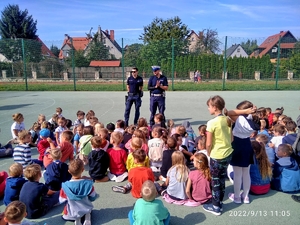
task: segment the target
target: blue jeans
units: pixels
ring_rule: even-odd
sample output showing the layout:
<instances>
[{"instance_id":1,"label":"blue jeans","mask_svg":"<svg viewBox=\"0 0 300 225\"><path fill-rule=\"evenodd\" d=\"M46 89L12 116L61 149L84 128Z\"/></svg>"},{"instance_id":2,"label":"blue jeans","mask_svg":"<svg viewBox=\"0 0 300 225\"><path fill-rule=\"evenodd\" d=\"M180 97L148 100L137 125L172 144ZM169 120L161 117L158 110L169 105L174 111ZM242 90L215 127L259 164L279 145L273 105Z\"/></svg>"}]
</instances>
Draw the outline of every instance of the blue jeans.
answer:
<instances>
[{"instance_id":1,"label":"blue jeans","mask_svg":"<svg viewBox=\"0 0 300 225\"><path fill-rule=\"evenodd\" d=\"M128 214L128 218L129 218L130 225L133 225L135 221L134 222L133 215L133 210L130 210ZM163 222L164 222L164 225L169 225L170 221L170 212L168 216Z\"/></svg>"}]
</instances>

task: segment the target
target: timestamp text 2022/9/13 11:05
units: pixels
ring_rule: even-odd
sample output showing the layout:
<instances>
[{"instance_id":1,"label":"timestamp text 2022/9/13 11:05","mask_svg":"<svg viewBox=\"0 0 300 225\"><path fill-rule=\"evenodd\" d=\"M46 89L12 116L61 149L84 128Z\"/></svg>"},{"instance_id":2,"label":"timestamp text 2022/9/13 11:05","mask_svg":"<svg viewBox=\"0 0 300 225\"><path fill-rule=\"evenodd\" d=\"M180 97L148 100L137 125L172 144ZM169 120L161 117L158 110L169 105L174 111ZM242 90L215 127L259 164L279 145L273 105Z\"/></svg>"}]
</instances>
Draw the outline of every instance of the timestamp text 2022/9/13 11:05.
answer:
<instances>
[{"instance_id":1,"label":"timestamp text 2022/9/13 11:05","mask_svg":"<svg viewBox=\"0 0 300 225\"><path fill-rule=\"evenodd\" d=\"M269 216L274 217L287 217L291 216L291 214L289 210L232 210L230 211L229 212L229 216L234 217L265 217Z\"/></svg>"}]
</instances>

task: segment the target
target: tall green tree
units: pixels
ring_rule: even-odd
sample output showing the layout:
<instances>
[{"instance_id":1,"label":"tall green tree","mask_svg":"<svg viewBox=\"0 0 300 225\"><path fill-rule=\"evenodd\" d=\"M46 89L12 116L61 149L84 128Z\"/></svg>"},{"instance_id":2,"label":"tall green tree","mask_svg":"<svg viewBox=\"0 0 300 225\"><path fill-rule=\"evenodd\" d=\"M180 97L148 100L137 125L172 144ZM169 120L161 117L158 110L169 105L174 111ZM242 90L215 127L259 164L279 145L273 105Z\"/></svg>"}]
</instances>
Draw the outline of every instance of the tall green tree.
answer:
<instances>
[{"instance_id":1,"label":"tall green tree","mask_svg":"<svg viewBox=\"0 0 300 225\"><path fill-rule=\"evenodd\" d=\"M161 63L162 59L166 58L169 59L172 57L172 38L174 38L174 50L175 56L183 55L188 52L188 42L186 38L190 31L186 25L182 23L181 19L177 16L170 19L165 20L157 17L148 25L144 27L144 32L140 35L140 39L143 40L145 45L142 52L142 57L146 59L150 59L152 61L157 64Z\"/></svg>"},{"instance_id":2,"label":"tall green tree","mask_svg":"<svg viewBox=\"0 0 300 225\"><path fill-rule=\"evenodd\" d=\"M86 56L89 61L96 60L106 60L110 58L109 50L108 47L105 46L101 40L101 39L98 35L98 33L96 33L93 38L93 41L90 43L88 51L87 56Z\"/></svg>"},{"instance_id":3,"label":"tall green tree","mask_svg":"<svg viewBox=\"0 0 300 225\"><path fill-rule=\"evenodd\" d=\"M82 50L77 50L76 52L75 50L74 58L75 66L78 67L87 67L89 66L90 62L84 55L84 51Z\"/></svg>"},{"instance_id":4,"label":"tall green tree","mask_svg":"<svg viewBox=\"0 0 300 225\"><path fill-rule=\"evenodd\" d=\"M187 26L188 25L183 24L181 20L178 16L174 16L176 17L170 19L164 20L161 18L156 17L152 22L151 24L144 27L144 31L145 32L140 35L140 39L144 41L144 43L150 43L151 41L162 40L173 38L175 39L182 40L186 38L190 31L189 30Z\"/></svg>"},{"instance_id":5,"label":"tall green tree","mask_svg":"<svg viewBox=\"0 0 300 225\"><path fill-rule=\"evenodd\" d=\"M28 15L28 12L26 8L24 11L20 10L18 5L10 5L9 3L9 5L5 7L3 11L1 12L0 29L0 34L2 38L7 38L14 39L18 38L35 39L37 38L36 32L37 30L36 26L38 21L34 21L31 15Z\"/></svg>"},{"instance_id":6,"label":"tall green tree","mask_svg":"<svg viewBox=\"0 0 300 225\"><path fill-rule=\"evenodd\" d=\"M134 44L128 46L125 52L124 57L124 62L125 66L132 67L137 66L139 57L140 57L140 52L143 46L143 45L138 43L134 43Z\"/></svg>"},{"instance_id":7,"label":"tall green tree","mask_svg":"<svg viewBox=\"0 0 300 225\"><path fill-rule=\"evenodd\" d=\"M1 40L0 45L0 51L8 60L13 61L26 60L26 62L38 62L42 60L41 47L42 46L40 42L35 40L38 38L36 34L37 28L36 29L37 21L34 21L31 15L28 15L27 9L23 11L19 9L18 5L9 5L4 8L5 9L1 12L0 29ZM25 54L24 53L25 58L23 58L23 49ZM21 39L24 39L23 43Z\"/></svg>"}]
</instances>

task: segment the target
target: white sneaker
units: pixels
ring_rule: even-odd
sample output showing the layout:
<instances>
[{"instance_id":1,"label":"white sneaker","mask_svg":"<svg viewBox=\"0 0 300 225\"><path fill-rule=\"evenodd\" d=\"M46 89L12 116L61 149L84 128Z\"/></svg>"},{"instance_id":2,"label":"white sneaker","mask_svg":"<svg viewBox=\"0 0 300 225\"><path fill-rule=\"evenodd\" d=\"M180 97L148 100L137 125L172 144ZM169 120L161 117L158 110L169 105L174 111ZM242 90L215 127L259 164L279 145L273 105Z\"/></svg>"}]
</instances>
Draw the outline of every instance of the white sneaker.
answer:
<instances>
[{"instance_id":1,"label":"white sneaker","mask_svg":"<svg viewBox=\"0 0 300 225\"><path fill-rule=\"evenodd\" d=\"M160 168L152 166L151 167L152 171L155 172L160 172Z\"/></svg>"},{"instance_id":2,"label":"white sneaker","mask_svg":"<svg viewBox=\"0 0 300 225\"><path fill-rule=\"evenodd\" d=\"M89 220L85 220L83 224L84 225L91 225L91 221Z\"/></svg>"},{"instance_id":3,"label":"white sneaker","mask_svg":"<svg viewBox=\"0 0 300 225\"><path fill-rule=\"evenodd\" d=\"M117 177L113 174L112 175L109 171L107 174L107 175L111 181L112 180L115 181Z\"/></svg>"},{"instance_id":4,"label":"white sneaker","mask_svg":"<svg viewBox=\"0 0 300 225\"><path fill-rule=\"evenodd\" d=\"M121 182L125 180L128 176L128 172L124 172L123 174L116 177L115 182Z\"/></svg>"}]
</instances>

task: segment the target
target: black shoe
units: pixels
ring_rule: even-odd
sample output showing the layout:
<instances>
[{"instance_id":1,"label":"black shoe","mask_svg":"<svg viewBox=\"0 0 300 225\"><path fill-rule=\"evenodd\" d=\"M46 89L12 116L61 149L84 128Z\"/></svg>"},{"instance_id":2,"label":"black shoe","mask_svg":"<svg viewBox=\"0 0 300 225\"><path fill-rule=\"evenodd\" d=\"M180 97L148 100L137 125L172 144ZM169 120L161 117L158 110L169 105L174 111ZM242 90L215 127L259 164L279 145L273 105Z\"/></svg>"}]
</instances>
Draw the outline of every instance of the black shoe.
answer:
<instances>
[{"instance_id":1,"label":"black shoe","mask_svg":"<svg viewBox=\"0 0 300 225\"><path fill-rule=\"evenodd\" d=\"M292 195L291 198L295 201L299 203L300 203L300 196L294 195Z\"/></svg>"}]
</instances>

